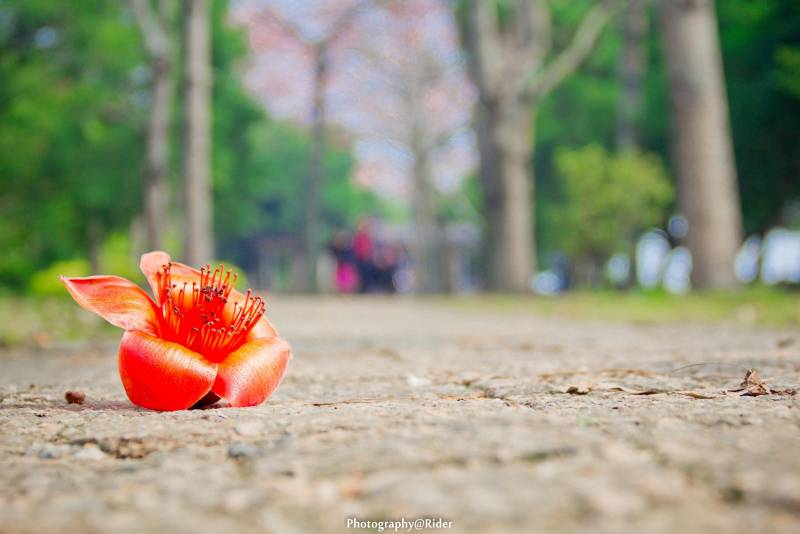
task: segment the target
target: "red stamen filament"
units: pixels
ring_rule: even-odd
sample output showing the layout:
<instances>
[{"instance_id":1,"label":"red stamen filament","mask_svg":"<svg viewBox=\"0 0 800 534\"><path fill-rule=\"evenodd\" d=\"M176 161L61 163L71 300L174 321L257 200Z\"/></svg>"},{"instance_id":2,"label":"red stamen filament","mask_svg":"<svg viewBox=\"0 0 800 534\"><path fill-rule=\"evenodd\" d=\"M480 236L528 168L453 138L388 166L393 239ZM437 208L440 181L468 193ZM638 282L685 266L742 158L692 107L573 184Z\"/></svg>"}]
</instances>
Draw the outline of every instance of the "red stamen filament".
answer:
<instances>
[{"instance_id":1,"label":"red stamen filament","mask_svg":"<svg viewBox=\"0 0 800 534\"><path fill-rule=\"evenodd\" d=\"M231 302L229 298L238 276L230 270L225 271L222 264L213 271L208 265L202 268L199 282L172 283L171 264L166 264L157 274L158 295L162 310L161 336L166 340L181 344L213 361L221 359L244 343L248 334L265 312L265 303L261 297L253 296L251 290L247 291L243 302ZM233 307L229 314L225 313L225 306Z\"/></svg>"}]
</instances>

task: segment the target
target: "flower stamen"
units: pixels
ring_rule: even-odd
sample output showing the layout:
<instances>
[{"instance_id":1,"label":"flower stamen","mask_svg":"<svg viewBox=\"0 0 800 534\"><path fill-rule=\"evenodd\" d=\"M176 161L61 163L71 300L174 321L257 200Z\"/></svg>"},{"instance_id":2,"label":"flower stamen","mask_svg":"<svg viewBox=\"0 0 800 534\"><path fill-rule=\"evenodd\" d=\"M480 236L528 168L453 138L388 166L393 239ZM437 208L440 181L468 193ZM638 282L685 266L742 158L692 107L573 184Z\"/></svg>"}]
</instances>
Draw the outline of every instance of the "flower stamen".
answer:
<instances>
[{"instance_id":1,"label":"flower stamen","mask_svg":"<svg viewBox=\"0 0 800 534\"><path fill-rule=\"evenodd\" d=\"M245 342L249 333L265 312L265 304L262 298L255 296L248 290L242 302L233 302L230 297L238 275L220 265L212 271L210 265L201 268L200 282L183 282L180 286L172 281L171 262L156 273L157 288L162 315L162 338L178 343L214 361L235 350Z\"/></svg>"}]
</instances>

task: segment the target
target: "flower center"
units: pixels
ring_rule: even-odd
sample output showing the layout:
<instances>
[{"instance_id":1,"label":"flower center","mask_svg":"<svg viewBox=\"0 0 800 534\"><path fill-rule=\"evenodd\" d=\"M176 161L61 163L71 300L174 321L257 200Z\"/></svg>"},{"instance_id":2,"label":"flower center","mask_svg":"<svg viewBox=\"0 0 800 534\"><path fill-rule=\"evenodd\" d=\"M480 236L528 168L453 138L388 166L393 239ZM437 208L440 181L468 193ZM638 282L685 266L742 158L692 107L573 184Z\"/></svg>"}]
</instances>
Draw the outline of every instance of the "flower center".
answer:
<instances>
[{"instance_id":1,"label":"flower center","mask_svg":"<svg viewBox=\"0 0 800 534\"><path fill-rule=\"evenodd\" d=\"M157 274L158 295L162 313L161 338L180 344L212 361L219 361L244 343L249 333L265 311L265 303L261 297L253 296L249 289L243 299L230 299L237 276L232 270L225 271L223 264L212 271L209 265L201 268L200 280L181 282L172 278L171 264L165 264Z\"/></svg>"}]
</instances>

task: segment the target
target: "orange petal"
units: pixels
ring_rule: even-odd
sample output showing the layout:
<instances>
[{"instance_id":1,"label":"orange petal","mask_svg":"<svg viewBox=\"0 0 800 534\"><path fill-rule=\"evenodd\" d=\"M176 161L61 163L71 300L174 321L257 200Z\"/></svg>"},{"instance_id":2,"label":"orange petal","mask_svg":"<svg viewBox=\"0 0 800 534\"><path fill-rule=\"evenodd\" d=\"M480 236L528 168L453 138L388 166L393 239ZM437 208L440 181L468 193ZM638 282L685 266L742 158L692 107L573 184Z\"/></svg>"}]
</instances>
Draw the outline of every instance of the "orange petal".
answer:
<instances>
[{"instance_id":1,"label":"orange petal","mask_svg":"<svg viewBox=\"0 0 800 534\"><path fill-rule=\"evenodd\" d=\"M133 283L123 278L114 276L96 276L81 278L69 278L61 276L61 280L76 302L86 309L95 312L112 324L127 330L135 330L148 333L152 335L157 335L158 329L159 314L155 304L146 293Z\"/></svg>"},{"instance_id":2,"label":"orange petal","mask_svg":"<svg viewBox=\"0 0 800 534\"><path fill-rule=\"evenodd\" d=\"M159 298L156 274L161 271L164 265L171 263L171 267L170 271L175 282L191 282L199 279L200 275L200 271L181 263L172 261L168 253L161 251L152 251L141 256L140 263L140 268L147 279L149 283L157 302Z\"/></svg>"},{"instance_id":3,"label":"orange petal","mask_svg":"<svg viewBox=\"0 0 800 534\"><path fill-rule=\"evenodd\" d=\"M126 332L121 341L119 353L119 371L126 393L133 404L146 408L165 411L188 409L204 397L211 389L217 373L217 365L207 361L202 356L179 345L139 332Z\"/></svg>"},{"instance_id":4,"label":"orange petal","mask_svg":"<svg viewBox=\"0 0 800 534\"><path fill-rule=\"evenodd\" d=\"M249 341L257 339L269 339L277 337L277 332L270 322L266 318L262 316L262 318L257 321L248 335L247 339Z\"/></svg>"},{"instance_id":5,"label":"orange petal","mask_svg":"<svg viewBox=\"0 0 800 534\"><path fill-rule=\"evenodd\" d=\"M292 356L291 349L288 343L280 338L275 337L270 339L256 339L247 342L221 362L212 391L220 397L226 399L232 407L254 406L266 400L281 382L288 363Z\"/></svg>"}]
</instances>

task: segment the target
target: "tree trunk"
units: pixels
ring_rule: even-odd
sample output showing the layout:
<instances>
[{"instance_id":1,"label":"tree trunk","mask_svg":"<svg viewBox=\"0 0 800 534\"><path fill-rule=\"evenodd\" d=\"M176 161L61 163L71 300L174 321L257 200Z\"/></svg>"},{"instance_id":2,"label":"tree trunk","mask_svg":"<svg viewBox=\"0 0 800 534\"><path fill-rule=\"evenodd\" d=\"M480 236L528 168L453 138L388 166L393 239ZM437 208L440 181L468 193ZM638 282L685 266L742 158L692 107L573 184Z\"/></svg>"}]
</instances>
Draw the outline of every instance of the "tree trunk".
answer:
<instances>
[{"instance_id":1,"label":"tree trunk","mask_svg":"<svg viewBox=\"0 0 800 534\"><path fill-rule=\"evenodd\" d=\"M478 123L478 141L481 158L481 180L484 196L484 210L487 220L485 232L485 250L487 257L487 289L506 292L524 292L530 289L530 279L535 267L533 212L533 184L531 164L534 148L533 122L534 114L532 106L522 106L510 103L481 106Z\"/></svg>"},{"instance_id":2,"label":"tree trunk","mask_svg":"<svg viewBox=\"0 0 800 534\"><path fill-rule=\"evenodd\" d=\"M301 288L310 292L319 292L317 267L321 251L320 204L321 187L324 180L325 122L325 108L324 89L327 66L327 53L326 46L320 44L315 51L315 63L313 97L311 114L312 142L310 149L309 166L305 194L304 242L306 255L304 269L304 279Z\"/></svg>"},{"instance_id":3,"label":"tree trunk","mask_svg":"<svg viewBox=\"0 0 800 534\"><path fill-rule=\"evenodd\" d=\"M209 4L207 0L186 0L185 5L186 35L185 68L185 92L184 187L185 210L184 239L184 255L187 262L193 265L203 264L213 260L214 252L212 222L212 195L210 179L211 139L210 121L211 117L211 73Z\"/></svg>"},{"instance_id":4,"label":"tree trunk","mask_svg":"<svg viewBox=\"0 0 800 534\"><path fill-rule=\"evenodd\" d=\"M149 0L131 0L131 7L136 19L151 65L152 86L151 103L146 142L145 183L144 192L145 246L148 251L162 248L162 237L165 227L168 199L167 174L168 176L170 106L172 97L171 71L172 67L172 44L170 38L170 7L169 0L159 0L157 11L153 9Z\"/></svg>"},{"instance_id":5,"label":"tree trunk","mask_svg":"<svg viewBox=\"0 0 800 534\"><path fill-rule=\"evenodd\" d=\"M146 245L148 250L157 250L162 248L162 236L165 226L168 192L166 184L168 169L169 146L168 142L171 93L170 60L166 59L154 59L152 63L153 79L153 91L147 137L147 153L145 193Z\"/></svg>"},{"instance_id":6,"label":"tree trunk","mask_svg":"<svg viewBox=\"0 0 800 534\"><path fill-rule=\"evenodd\" d=\"M442 261L443 245L440 229L437 219L437 197L431 183L428 155L424 149L415 150L413 206L414 224L414 246L417 266L416 273L416 288L419 293L439 293L444 290L443 283Z\"/></svg>"},{"instance_id":7,"label":"tree trunk","mask_svg":"<svg viewBox=\"0 0 800 534\"><path fill-rule=\"evenodd\" d=\"M613 15L615 1L596 2L584 16L568 45L546 63L551 38L551 16L547 2L543 0L506 2L513 15L511 20L501 24L495 2L488 0L473 0L465 4L464 44L468 52L469 66L480 96L478 124L478 141L481 160L481 181L483 188L487 226L486 230L487 288L496 291L523 292L529 290L530 278L536 266L533 221L533 181L531 164L534 151L534 120L536 108L544 97L560 85L591 52L604 27Z\"/></svg>"},{"instance_id":8,"label":"tree trunk","mask_svg":"<svg viewBox=\"0 0 800 534\"><path fill-rule=\"evenodd\" d=\"M661 17L671 99L673 148L679 179L679 203L689 222L687 244L693 255L693 283L700 288L728 288L737 284L733 269L734 258L741 241L741 216L718 35L713 0L662 0Z\"/></svg>"},{"instance_id":9,"label":"tree trunk","mask_svg":"<svg viewBox=\"0 0 800 534\"><path fill-rule=\"evenodd\" d=\"M647 8L648 0L630 0L621 19L623 46L618 69L620 92L618 102L616 137L616 145L618 150L623 151L635 149L640 145L640 139L639 124L643 94L642 87L643 80L647 67L647 55L648 13Z\"/></svg>"}]
</instances>

